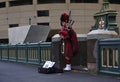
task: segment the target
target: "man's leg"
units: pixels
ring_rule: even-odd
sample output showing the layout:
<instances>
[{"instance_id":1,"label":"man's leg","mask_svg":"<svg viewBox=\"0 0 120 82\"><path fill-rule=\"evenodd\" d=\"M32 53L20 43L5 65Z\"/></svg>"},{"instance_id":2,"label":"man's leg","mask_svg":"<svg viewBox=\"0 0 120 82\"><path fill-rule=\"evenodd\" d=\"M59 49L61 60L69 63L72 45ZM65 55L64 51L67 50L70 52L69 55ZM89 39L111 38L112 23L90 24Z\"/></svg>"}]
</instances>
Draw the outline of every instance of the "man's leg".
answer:
<instances>
[{"instance_id":1,"label":"man's leg","mask_svg":"<svg viewBox=\"0 0 120 82\"><path fill-rule=\"evenodd\" d=\"M66 64L66 68L65 66L64 70L69 71L71 70L71 61L70 57L66 56L65 58Z\"/></svg>"}]
</instances>

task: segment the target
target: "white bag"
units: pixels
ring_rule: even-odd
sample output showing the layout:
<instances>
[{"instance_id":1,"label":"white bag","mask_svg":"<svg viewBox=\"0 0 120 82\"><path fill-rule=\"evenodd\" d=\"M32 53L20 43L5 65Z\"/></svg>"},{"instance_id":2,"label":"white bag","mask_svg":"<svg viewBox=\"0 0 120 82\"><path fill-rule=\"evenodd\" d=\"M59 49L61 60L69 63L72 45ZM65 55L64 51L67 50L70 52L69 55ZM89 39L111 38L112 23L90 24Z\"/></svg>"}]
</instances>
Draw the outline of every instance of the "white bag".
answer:
<instances>
[{"instance_id":1,"label":"white bag","mask_svg":"<svg viewBox=\"0 0 120 82\"><path fill-rule=\"evenodd\" d=\"M55 62L50 61L46 61L44 65L43 64L43 68L50 68L54 66Z\"/></svg>"}]
</instances>

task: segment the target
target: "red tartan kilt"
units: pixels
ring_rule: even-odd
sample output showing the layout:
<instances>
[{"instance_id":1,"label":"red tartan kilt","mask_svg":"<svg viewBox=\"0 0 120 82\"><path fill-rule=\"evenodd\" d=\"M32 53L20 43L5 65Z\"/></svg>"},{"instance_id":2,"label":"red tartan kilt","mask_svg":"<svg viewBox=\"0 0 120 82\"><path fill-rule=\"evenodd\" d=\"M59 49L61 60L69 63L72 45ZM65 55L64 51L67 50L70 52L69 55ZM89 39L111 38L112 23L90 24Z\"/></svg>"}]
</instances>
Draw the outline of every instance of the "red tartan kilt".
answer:
<instances>
[{"instance_id":1,"label":"red tartan kilt","mask_svg":"<svg viewBox=\"0 0 120 82\"><path fill-rule=\"evenodd\" d=\"M70 42L71 41L66 41L65 44L65 49L64 56L73 56L73 52L72 45Z\"/></svg>"}]
</instances>

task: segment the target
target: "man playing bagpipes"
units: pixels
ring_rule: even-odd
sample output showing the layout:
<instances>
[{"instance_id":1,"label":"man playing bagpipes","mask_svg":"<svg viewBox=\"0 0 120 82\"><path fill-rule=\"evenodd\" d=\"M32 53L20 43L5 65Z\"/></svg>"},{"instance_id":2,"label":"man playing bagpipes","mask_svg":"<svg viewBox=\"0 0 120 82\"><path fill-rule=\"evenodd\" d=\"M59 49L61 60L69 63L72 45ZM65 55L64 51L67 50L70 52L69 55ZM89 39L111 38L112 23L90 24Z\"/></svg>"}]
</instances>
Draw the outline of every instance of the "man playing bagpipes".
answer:
<instances>
[{"instance_id":1,"label":"man playing bagpipes","mask_svg":"<svg viewBox=\"0 0 120 82\"><path fill-rule=\"evenodd\" d=\"M69 71L71 70L71 58L77 54L78 52L78 42L76 34L72 27L72 26L74 22L74 20L73 22L70 18L70 15L67 15L67 13L63 13L60 18L61 23L60 21L60 23L62 27L62 28L59 32L60 37L62 42L62 53L65 57L66 68L65 66L64 70Z\"/></svg>"}]
</instances>

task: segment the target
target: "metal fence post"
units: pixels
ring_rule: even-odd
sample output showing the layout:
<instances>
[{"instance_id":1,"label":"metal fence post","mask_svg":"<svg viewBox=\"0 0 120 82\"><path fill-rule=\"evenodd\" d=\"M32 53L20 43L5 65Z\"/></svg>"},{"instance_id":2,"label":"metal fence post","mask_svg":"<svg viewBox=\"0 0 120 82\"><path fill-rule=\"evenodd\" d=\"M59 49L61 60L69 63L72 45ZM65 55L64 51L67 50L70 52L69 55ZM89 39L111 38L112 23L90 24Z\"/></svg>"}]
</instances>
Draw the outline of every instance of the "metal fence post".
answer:
<instances>
[{"instance_id":1,"label":"metal fence post","mask_svg":"<svg viewBox=\"0 0 120 82\"><path fill-rule=\"evenodd\" d=\"M15 51L16 57L16 63L18 60L18 48L16 43L15 47Z\"/></svg>"},{"instance_id":2,"label":"metal fence post","mask_svg":"<svg viewBox=\"0 0 120 82\"><path fill-rule=\"evenodd\" d=\"M1 45L0 47L0 57L1 55L0 60L2 60L2 54Z\"/></svg>"},{"instance_id":3,"label":"metal fence post","mask_svg":"<svg viewBox=\"0 0 120 82\"><path fill-rule=\"evenodd\" d=\"M25 45L25 49L26 57L25 55L26 59L26 64L28 61L28 44Z\"/></svg>"},{"instance_id":4,"label":"metal fence post","mask_svg":"<svg viewBox=\"0 0 120 82\"><path fill-rule=\"evenodd\" d=\"M41 52L40 43L38 43L38 62L39 66L41 62Z\"/></svg>"},{"instance_id":5,"label":"metal fence post","mask_svg":"<svg viewBox=\"0 0 120 82\"><path fill-rule=\"evenodd\" d=\"M7 45L7 52L8 56L7 60L9 61L9 45Z\"/></svg>"}]
</instances>

